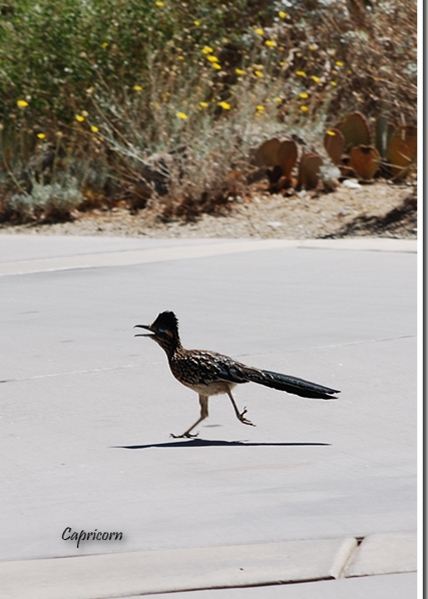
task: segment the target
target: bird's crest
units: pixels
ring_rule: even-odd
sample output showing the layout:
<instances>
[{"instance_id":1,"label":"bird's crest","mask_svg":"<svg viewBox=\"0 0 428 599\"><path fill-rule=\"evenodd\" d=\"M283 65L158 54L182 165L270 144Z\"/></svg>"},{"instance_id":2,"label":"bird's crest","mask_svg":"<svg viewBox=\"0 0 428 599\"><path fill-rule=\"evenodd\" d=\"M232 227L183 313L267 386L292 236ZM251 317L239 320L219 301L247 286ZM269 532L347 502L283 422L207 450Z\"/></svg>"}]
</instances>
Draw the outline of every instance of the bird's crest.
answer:
<instances>
[{"instance_id":1,"label":"bird's crest","mask_svg":"<svg viewBox=\"0 0 428 599\"><path fill-rule=\"evenodd\" d=\"M178 320L174 313L170 311L165 311L160 313L152 324L151 327L152 330L167 334L170 336L176 336L178 333Z\"/></svg>"}]
</instances>

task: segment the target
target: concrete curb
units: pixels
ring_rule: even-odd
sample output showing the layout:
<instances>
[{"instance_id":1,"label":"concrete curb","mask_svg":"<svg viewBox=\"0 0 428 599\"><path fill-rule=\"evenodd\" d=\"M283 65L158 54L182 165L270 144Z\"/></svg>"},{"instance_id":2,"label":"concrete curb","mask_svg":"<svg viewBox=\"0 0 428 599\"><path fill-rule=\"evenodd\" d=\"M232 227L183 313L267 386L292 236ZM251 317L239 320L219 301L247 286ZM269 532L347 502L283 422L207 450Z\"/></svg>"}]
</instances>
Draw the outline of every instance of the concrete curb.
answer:
<instances>
[{"instance_id":1,"label":"concrete curb","mask_svg":"<svg viewBox=\"0 0 428 599\"><path fill-rule=\"evenodd\" d=\"M1 599L18 599L29 597L39 599L102 599L159 593L221 588L230 588L333 579L341 577L347 564L351 563L348 576L358 576L388 572L416 571L416 533L371 535L366 546L362 543L358 550L356 538L290 541L250 545L147 551L52 559L44 559L0 563ZM351 559L356 551L356 560Z\"/></svg>"},{"instance_id":2,"label":"concrete curb","mask_svg":"<svg viewBox=\"0 0 428 599\"><path fill-rule=\"evenodd\" d=\"M337 239L279 240L275 239L265 240L224 240L215 243L208 239L203 243L196 239L194 245L177 243L166 247L122 250L113 252L107 251L90 252L83 254L4 262L0 264L0 276L27 274L61 270L130 265L148 263L209 257L214 256L255 251L293 248L377 251L416 253L417 249L417 241L380 238L349 238ZM77 243L82 238L75 237ZM107 239L105 248L109 248Z\"/></svg>"},{"instance_id":3,"label":"concrete curb","mask_svg":"<svg viewBox=\"0 0 428 599\"><path fill-rule=\"evenodd\" d=\"M338 575L345 562L357 545L354 538L307 541L292 541L251 545L149 551L15 562L0 563L1 597L12 599L26 597L37 599L99 599L129 595L216 588L228 588L313 580L330 579Z\"/></svg>"},{"instance_id":4,"label":"concrete curb","mask_svg":"<svg viewBox=\"0 0 428 599\"><path fill-rule=\"evenodd\" d=\"M397 533L393 534L375 534L367 536L362 542L346 570L346 577L363 576L378 574L401 573L415 571L417 562L417 539L415 534L409 533Z\"/></svg>"}]
</instances>

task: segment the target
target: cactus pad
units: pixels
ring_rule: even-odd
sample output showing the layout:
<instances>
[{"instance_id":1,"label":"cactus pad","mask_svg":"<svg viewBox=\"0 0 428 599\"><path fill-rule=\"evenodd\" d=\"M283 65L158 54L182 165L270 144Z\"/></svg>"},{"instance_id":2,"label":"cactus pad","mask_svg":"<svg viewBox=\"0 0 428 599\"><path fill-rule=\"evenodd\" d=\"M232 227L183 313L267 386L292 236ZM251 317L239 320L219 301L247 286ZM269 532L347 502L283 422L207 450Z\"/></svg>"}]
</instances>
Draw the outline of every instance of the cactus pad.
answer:
<instances>
[{"instance_id":1,"label":"cactus pad","mask_svg":"<svg viewBox=\"0 0 428 599\"><path fill-rule=\"evenodd\" d=\"M345 148L345 139L342 133L339 129L334 128L327 131L324 136L324 146L328 154L332 161L336 165L340 165L342 158Z\"/></svg>"},{"instance_id":2,"label":"cactus pad","mask_svg":"<svg viewBox=\"0 0 428 599\"><path fill-rule=\"evenodd\" d=\"M380 155L377 149L374 146L360 145L351 148L349 165L361 179L368 180L373 179L374 176L379 169L380 163Z\"/></svg>"},{"instance_id":3,"label":"cactus pad","mask_svg":"<svg viewBox=\"0 0 428 599\"><path fill-rule=\"evenodd\" d=\"M404 178L408 175L410 168L416 162L417 154L417 128L413 126L399 126L392 134L389 141L387 153L387 159L390 164L391 173L394 178Z\"/></svg>"},{"instance_id":4,"label":"cactus pad","mask_svg":"<svg viewBox=\"0 0 428 599\"><path fill-rule=\"evenodd\" d=\"M341 131L345 139L346 148L361 145L371 145L371 134L369 125L366 119L360 112L356 111L346 116L337 124L335 128Z\"/></svg>"},{"instance_id":5,"label":"cactus pad","mask_svg":"<svg viewBox=\"0 0 428 599\"><path fill-rule=\"evenodd\" d=\"M284 140L280 145L277 152L277 156L278 164L282 169L283 176L285 177L286 182L285 186L291 185L291 176L292 170L297 160L298 152L298 148L297 143L293 140Z\"/></svg>"},{"instance_id":6,"label":"cactus pad","mask_svg":"<svg viewBox=\"0 0 428 599\"><path fill-rule=\"evenodd\" d=\"M259 166L273 167L278 165L278 158L277 154L281 143L278 138L273 138L266 141L257 149L255 156L256 161Z\"/></svg>"},{"instance_id":7,"label":"cactus pad","mask_svg":"<svg viewBox=\"0 0 428 599\"><path fill-rule=\"evenodd\" d=\"M299 167L298 186L307 190L316 188L318 185L320 177L320 167L324 164L320 155L313 153L307 153L302 156Z\"/></svg>"}]
</instances>

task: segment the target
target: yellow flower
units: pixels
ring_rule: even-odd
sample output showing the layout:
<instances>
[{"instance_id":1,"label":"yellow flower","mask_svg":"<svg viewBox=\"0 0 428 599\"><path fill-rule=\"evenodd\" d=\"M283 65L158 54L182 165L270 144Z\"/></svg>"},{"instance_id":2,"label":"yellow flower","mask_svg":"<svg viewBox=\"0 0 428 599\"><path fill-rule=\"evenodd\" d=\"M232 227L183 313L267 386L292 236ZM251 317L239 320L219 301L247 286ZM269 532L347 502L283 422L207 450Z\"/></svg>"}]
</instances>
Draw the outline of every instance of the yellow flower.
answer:
<instances>
[{"instance_id":1,"label":"yellow flower","mask_svg":"<svg viewBox=\"0 0 428 599\"><path fill-rule=\"evenodd\" d=\"M134 85L133 88L136 91L141 91L144 89L139 85Z\"/></svg>"},{"instance_id":2,"label":"yellow flower","mask_svg":"<svg viewBox=\"0 0 428 599\"><path fill-rule=\"evenodd\" d=\"M221 68L220 64L216 63L212 63L212 65L215 69L220 70L221 70Z\"/></svg>"},{"instance_id":3,"label":"yellow flower","mask_svg":"<svg viewBox=\"0 0 428 599\"><path fill-rule=\"evenodd\" d=\"M176 115L179 118L183 120L189 119L188 118L188 117L185 113L181 112L177 112Z\"/></svg>"},{"instance_id":4,"label":"yellow flower","mask_svg":"<svg viewBox=\"0 0 428 599\"><path fill-rule=\"evenodd\" d=\"M273 40L266 40L265 43L268 47L276 47L277 45L277 43Z\"/></svg>"},{"instance_id":5,"label":"yellow flower","mask_svg":"<svg viewBox=\"0 0 428 599\"><path fill-rule=\"evenodd\" d=\"M309 108L306 106L304 105L300 107L300 110L303 112L308 112Z\"/></svg>"},{"instance_id":6,"label":"yellow flower","mask_svg":"<svg viewBox=\"0 0 428 599\"><path fill-rule=\"evenodd\" d=\"M337 83L334 81L330 81L330 84L333 86L337 86Z\"/></svg>"},{"instance_id":7,"label":"yellow flower","mask_svg":"<svg viewBox=\"0 0 428 599\"><path fill-rule=\"evenodd\" d=\"M85 119L85 117L79 114L76 114L75 117L78 122L83 122Z\"/></svg>"},{"instance_id":8,"label":"yellow flower","mask_svg":"<svg viewBox=\"0 0 428 599\"><path fill-rule=\"evenodd\" d=\"M222 107L225 110L230 110L231 106L230 104L224 101L218 103L218 106Z\"/></svg>"},{"instance_id":9,"label":"yellow flower","mask_svg":"<svg viewBox=\"0 0 428 599\"><path fill-rule=\"evenodd\" d=\"M255 73L256 76L260 78L263 78L264 76L262 71L258 70L256 70Z\"/></svg>"},{"instance_id":10,"label":"yellow flower","mask_svg":"<svg viewBox=\"0 0 428 599\"><path fill-rule=\"evenodd\" d=\"M91 125L91 130L93 133L97 133L99 130L99 128L97 126L93 125Z\"/></svg>"},{"instance_id":11,"label":"yellow flower","mask_svg":"<svg viewBox=\"0 0 428 599\"><path fill-rule=\"evenodd\" d=\"M314 51L317 49L315 45L309 45L309 50Z\"/></svg>"},{"instance_id":12,"label":"yellow flower","mask_svg":"<svg viewBox=\"0 0 428 599\"><path fill-rule=\"evenodd\" d=\"M210 62L214 63L219 61L219 60L216 56L212 55L208 55L210 56L207 56L207 58Z\"/></svg>"},{"instance_id":13,"label":"yellow flower","mask_svg":"<svg viewBox=\"0 0 428 599\"><path fill-rule=\"evenodd\" d=\"M102 48L106 49L107 48L109 44L106 42L105 41L102 45Z\"/></svg>"},{"instance_id":14,"label":"yellow flower","mask_svg":"<svg viewBox=\"0 0 428 599\"><path fill-rule=\"evenodd\" d=\"M207 102L201 101L199 104L201 108L206 108L210 105Z\"/></svg>"},{"instance_id":15,"label":"yellow flower","mask_svg":"<svg viewBox=\"0 0 428 599\"><path fill-rule=\"evenodd\" d=\"M336 136L336 133L334 131L330 130L329 129L326 133L330 136Z\"/></svg>"},{"instance_id":16,"label":"yellow flower","mask_svg":"<svg viewBox=\"0 0 428 599\"><path fill-rule=\"evenodd\" d=\"M181 55L179 57L178 55L178 60L185 60L185 57Z\"/></svg>"},{"instance_id":17,"label":"yellow flower","mask_svg":"<svg viewBox=\"0 0 428 599\"><path fill-rule=\"evenodd\" d=\"M296 75L303 77L306 77L306 73L303 71L296 71Z\"/></svg>"},{"instance_id":18,"label":"yellow flower","mask_svg":"<svg viewBox=\"0 0 428 599\"><path fill-rule=\"evenodd\" d=\"M286 63L285 61L281 61L279 64L279 66L283 67L284 65L285 67Z\"/></svg>"},{"instance_id":19,"label":"yellow flower","mask_svg":"<svg viewBox=\"0 0 428 599\"><path fill-rule=\"evenodd\" d=\"M155 4L160 7L163 7L164 6L164 2L160 1L156 1Z\"/></svg>"},{"instance_id":20,"label":"yellow flower","mask_svg":"<svg viewBox=\"0 0 428 599\"><path fill-rule=\"evenodd\" d=\"M276 97L275 96L274 101L276 104L280 104L282 102L282 98L278 97Z\"/></svg>"},{"instance_id":21,"label":"yellow flower","mask_svg":"<svg viewBox=\"0 0 428 599\"><path fill-rule=\"evenodd\" d=\"M213 49L211 47L207 46L205 46L202 50L201 52L204 54L209 54L213 52Z\"/></svg>"},{"instance_id":22,"label":"yellow flower","mask_svg":"<svg viewBox=\"0 0 428 599\"><path fill-rule=\"evenodd\" d=\"M245 73L245 71L241 69L237 68L238 69L235 69L236 74L240 75L244 75Z\"/></svg>"},{"instance_id":23,"label":"yellow flower","mask_svg":"<svg viewBox=\"0 0 428 599\"><path fill-rule=\"evenodd\" d=\"M20 108L24 108L28 106L29 105L27 101L23 100L18 100L17 102L17 106Z\"/></svg>"},{"instance_id":24,"label":"yellow flower","mask_svg":"<svg viewBox=\"0 0 428 599\"><path fill-rule=\"evenodd\" d=\"M201 22L199 20L195 20L194 23L195 26L200 26Z\"/></svg>"},{"instance_id":25,"label":"yellow flower","mask_svg":"<svg viewBox=\"0 0 428 599\"><path fill-rule=\"evenodd\" d=\"M288 14L282 11L281 10L278 14L278 15L281 19L285 19L287 15Z\"/></svg>"},{"instance_id":26,"label":"yellow flower","mask_svg":"<svg viewBox=\"0 0 428 599\"><path fill-rule=\"evenodd\" d=\"M300 98L301 98L305 99L309 97L308 94L309 93L303 92L299 94Z\"/></svg>"},{"instance_id":27,"label":"yellow flower","mask_svg":"<svg viewBox=\"0 0 428 599\"><path fill-rule=\"evenodd\" d=\"M37 134L37 137L40 139L45 139L46 135L43 133L41 132Z\"/></svg>"},{"instance_id":28,"label":"yellow flower","mask_svg":"<svg viewBox=\"0 0 428 599\"><path fill-rule=\"evenodd\" d=\"M345 66L343 65L345 64L341 61L337 61L335 62L336 66L341 67Z\"/></svg>"},{"instance_id":29,"label":"yellow flower","mask_svg":"<svg viewBox=\"0 0 428 599\"><path fill-rule=\"evenodd\" d=\"M258 29L255 29L255 31L258 35L262 35L264 34L264 30L260 28L256 28Z\"/></svg>"},{"instance_id":30,"label":"yellow flower","mask_svg":"<svg viewBox=\"0 0 428 599\"><path fill-rule=\"evenodd\" d=\"M258 105L256 108L257 112L261 113L264 112L265 108L263 105Z\"/></svg>"},{"instance_id":31,"label":"yellow flower","mask_svg":"<svg viewBox=\"0 0 428 599\"><path fill-rule=\"evenodd\" d=\"M312 76L312 80L316 83L318 83L322 80L320 78L316 76Z\"/></svg>"}]
</instances>

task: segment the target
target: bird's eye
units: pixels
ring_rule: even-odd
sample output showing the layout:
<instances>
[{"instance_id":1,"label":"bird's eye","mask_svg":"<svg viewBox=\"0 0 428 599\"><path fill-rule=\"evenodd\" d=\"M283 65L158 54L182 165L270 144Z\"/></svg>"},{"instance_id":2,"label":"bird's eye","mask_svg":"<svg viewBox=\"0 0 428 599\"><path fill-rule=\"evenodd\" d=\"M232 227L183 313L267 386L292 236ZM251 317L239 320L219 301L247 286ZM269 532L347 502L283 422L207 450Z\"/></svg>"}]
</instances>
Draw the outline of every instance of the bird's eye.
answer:
<instances>
[{"instance_id":1,"label":"bird's eye","mask_svg":"<svg viewBox=\"0 0 428 599\"><path fill-rule=\"evenodd\" d=\"M159 329L159 332L163 334L167 335L172 338L173 334L170 330L166 329Z\"/></svg>"}]
</instances>

